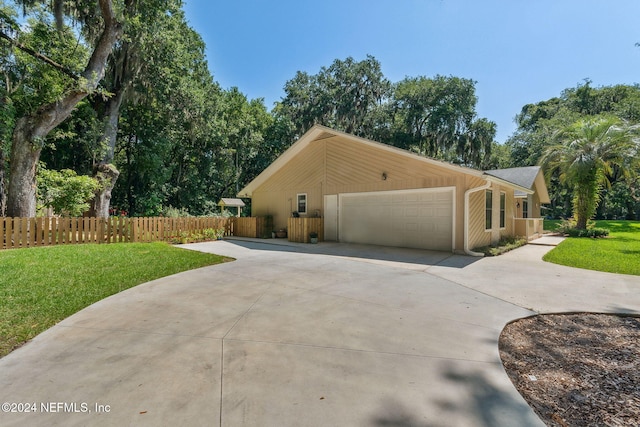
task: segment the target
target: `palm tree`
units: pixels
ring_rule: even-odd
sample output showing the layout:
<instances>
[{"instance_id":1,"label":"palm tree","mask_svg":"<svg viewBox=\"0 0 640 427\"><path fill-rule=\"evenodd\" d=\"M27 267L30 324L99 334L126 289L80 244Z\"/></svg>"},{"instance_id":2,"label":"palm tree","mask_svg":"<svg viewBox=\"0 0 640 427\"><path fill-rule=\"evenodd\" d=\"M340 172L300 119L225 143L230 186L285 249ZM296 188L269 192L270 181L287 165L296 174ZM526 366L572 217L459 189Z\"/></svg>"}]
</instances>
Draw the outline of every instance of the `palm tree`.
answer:
<instances>
[{"instance_id":1,"label":"palm tree","mask_svg":"<svg viewBox=\"0 0 640 427\"><path fill-rule=\"evenodd\" d=\"M559 172L560 180L573 189L573 209L577 229L586 229L587 221L593 217L599 202L602 188L610 185L609 178L615 171L626 176L637 165L640 143L636 131L638 126L630 126L616 117L600 116L582 119L556 133L558 143L547 148L544 153L540 162L548 175Z\"/></svg>"}]
</instances>

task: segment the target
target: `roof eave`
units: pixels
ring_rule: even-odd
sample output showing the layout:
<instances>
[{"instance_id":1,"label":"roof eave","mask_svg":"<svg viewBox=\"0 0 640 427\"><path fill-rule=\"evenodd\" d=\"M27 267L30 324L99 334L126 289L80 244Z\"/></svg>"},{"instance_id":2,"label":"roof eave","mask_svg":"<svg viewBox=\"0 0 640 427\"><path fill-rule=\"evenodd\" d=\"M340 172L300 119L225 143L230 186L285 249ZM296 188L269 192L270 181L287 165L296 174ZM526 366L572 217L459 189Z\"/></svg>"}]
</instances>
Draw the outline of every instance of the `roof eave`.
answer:
<instances>
[{"instance_id":1,"label":"roof eave","mask_svg":"<svg viewBox=\"0 0 640 427\"><path fill-rule=\"evenodd\" d=\"M540 203L545 204L549 204L551 203L543 172L541 170L536 177L534 184L538 191L538 195L540 200Z\"/></svg>"},{"instance_id":2,"label":"roof eave","mask_svg":"<svg viewBox=\"0 0 640 427\"><path fill-rule=\"evenodd\" d=\"M246 186L237 193L237 197L250 198L252 197L253 192L277 171L287 163L323 132L330 129L317 125L315 125L294 143L273 162Z\"/></svg>"},{"instance_id":3,"label":"roof eave","mask_svg":"<svg viewBox=\"0 0 640 427\"><path fill-rule=\"evenodd\" d=\"M481 171L464 167L418 155L396 147L349 134L345 132L339 131L320 125L315 125L303 135L259 175L242 189L238 193L236 197L251 198L254 191L309 144L314 141L324 133L327 133L378 148L386 151L408 156L423 162L457 172L477 177L482 177L486 175Z\"/></svg>"}]
</instances>

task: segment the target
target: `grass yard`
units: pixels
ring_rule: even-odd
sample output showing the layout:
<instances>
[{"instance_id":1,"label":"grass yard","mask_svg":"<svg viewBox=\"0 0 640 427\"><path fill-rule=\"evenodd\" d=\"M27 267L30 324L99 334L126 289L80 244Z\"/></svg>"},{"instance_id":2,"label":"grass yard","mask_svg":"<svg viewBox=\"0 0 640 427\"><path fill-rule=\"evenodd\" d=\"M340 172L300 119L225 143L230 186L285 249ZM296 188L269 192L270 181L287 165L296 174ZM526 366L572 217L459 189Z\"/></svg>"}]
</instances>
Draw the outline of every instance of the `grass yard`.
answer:
<instances>
[{"instance_id":1,"label":"grass yard","mask_svg":"<svg viewBox=\"0 0 640 427\"><path fill-rule=\"evenodd\" d=\"M640 275L640 222L636 221L608 220L596 221L596 227L608 228L610 232L609 237L597 239L587 238L568 238L556 248L545 255L544 260L553 263L587 269L616 273L635 275ZM557 222L551 221L545 221L545 230L554 230Z\"/></svg>"},{"instance_id":2,"label":"grass yard","mask_svg":"<svg viewBox=\"0 0 640 427\"><path fill-rule=\"evenodd\" d=\"M95 302L124 290L151 280L192 269L224 262L224 257L177 248L164 243L121 243L104 245L90 244L32 248L0 251L0 358L58 322Z\"/></svg>"}]
</instances>

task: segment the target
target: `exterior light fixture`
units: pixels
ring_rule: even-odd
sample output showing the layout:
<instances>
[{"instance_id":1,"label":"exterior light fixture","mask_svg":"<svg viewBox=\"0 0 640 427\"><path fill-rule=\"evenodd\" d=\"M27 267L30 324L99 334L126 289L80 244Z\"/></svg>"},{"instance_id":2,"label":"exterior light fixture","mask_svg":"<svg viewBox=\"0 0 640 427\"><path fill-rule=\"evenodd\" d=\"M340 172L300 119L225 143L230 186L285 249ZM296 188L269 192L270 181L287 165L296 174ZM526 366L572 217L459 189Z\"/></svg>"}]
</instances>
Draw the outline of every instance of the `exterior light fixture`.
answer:
<instances>
[{"instance_id":1,"label":"exterior light fixture","mask_svg":"<svg viewBox=\"0 0 640 427\"><path fill-rule=\"evenodd\" d=\"M385 181L387 180L387 173L385 172L383 172L381 176L382 180Z\"/></svg>"}]
</instances>

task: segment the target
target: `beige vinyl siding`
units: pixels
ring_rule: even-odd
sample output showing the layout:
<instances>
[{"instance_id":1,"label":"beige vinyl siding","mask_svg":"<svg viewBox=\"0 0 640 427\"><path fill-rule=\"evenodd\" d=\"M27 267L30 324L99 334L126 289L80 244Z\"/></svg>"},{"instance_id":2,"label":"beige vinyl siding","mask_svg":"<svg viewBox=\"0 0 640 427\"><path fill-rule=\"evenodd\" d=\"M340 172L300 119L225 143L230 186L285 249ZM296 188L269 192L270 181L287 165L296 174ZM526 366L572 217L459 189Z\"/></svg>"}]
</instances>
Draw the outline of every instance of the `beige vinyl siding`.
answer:
<instances>
[{"instance_id":1,"label":"beige vinyl siding","mask_svg":"<svg viewBox=\"0 0 640 427\"><path fill-rule=\"evenodd\" d=\"M456 182L455 174L443 167L428 165L418 160L409 158L401 154L381 150L375 147L359 144L349 143L337 137L321 141L326 143L326 194L394 190L453 186ZM386 173L386 180L382 179L382 173Z\"/></svg>"},{"instance_id":2,"label":"beige vinyl siding","mask_svg":"<svg viewBox=\"0 0 640 427\"><path fill-rule=\"evenodd\" d=\"M287 220L296 209L296 195L305 192L307 195L307 212L306 216L313 217L319 211L320 216L322 216L322 185L319 183L312 187L298 188L293 188L281 191L255 191L252 198L252 216L259 216L272 215L274 220L274 227L278 229L287 227Z\"/></svg>"},{"instance_id":3,"label":"beige vinyl siding","mask_svg":"<svg viewBox=\"0 0 640 427\"><path fill-rule=\"evenodd\" d=\"M471 194L470 198L469 223L469 248L476 248L489 245L498 241L501 237L512 236L514 232L514 223L515 207L514 190L494 184L489 189L493 191L492 210L493 217L491 229L485 229L485 201L486 191L481 191ZM500 228L500 194L505 193L505 228Z\"/></svg>"},{"instance_id":4,"label":"beige vinyl siding","mask_svg":"<svg viewBox=\"0 0 640 427\"><path fill-rule=\"evenodd\" d=\"M419 160L408 158L402 154L385 151L363 144L355 144L338 136L311 142L308 147L297 155L253 192L252 198L252 216L273 215L275 228L284 228L287 224L287 219L295 209L297 193L307 193L308 216L314 216L317 210L323 216L323 196L329 194L351 193L455 186L457 195L456 206L463 206L463 202L465 175L437 165L429 165ZM458 209L455 227L462 226L461 210ZM462 247L462 233L456 233L456 247ZM387 179L382 179L382 172L386 173Z\"/></svg>"},{"instance_id":5,"label":"beige vinyl siding","mask_svg":"<svg viewBox=\"0 0 640 427\"><path fill-rule=\"evenodd\" d=\"M292 212L297 210L297 194L307 193L307 216L313 216L317 210L322 211L322 183L324 179L324 148L321 141L312 144L293 159L284 167L277 172L254 192L252 199L252 216L272 215L274 220L274 229L287 228L287 219L291 216Z\"/></svg>"},{"instance_id":6,"label":"beige vinyl siding","mask_svg":"<svg viewBox=\"0 0 640 427\"><path fill-rule=\"evenodd\" d=\"M475 248L489 245L491 242L491 231L485 231L485 191L478 191L469 195L469 243L469 248Z\"/></svg>"},{"instance_id":7,"label":"beige vinyl siding","mask_svg":"<svg viewBox=\"0 0 640 427\"><path fill-rule=\"evenodd\" d=\"M261 186L255 191L264 192L269 192L286 190L295 188L302 189L298 192L304 192L305 188L316 185L324 180L324 148L320 140L311 144L304 150L286 164L287 165L279 170Z\"/></svg>"},{"instance_id":8,"label":"beige vinyl siding","mask_svg":"<svg viewBox=\"0 0 640 427\"><path fill-rule=\"evenodd\" d=\"M501 237L513 236L515 228L514 220L516 212L515 211L515 198L513 190L508 188L502 187L501 191L506 193L505 214L505 227L501 231Z\"/></svg>"}]
</instances>

